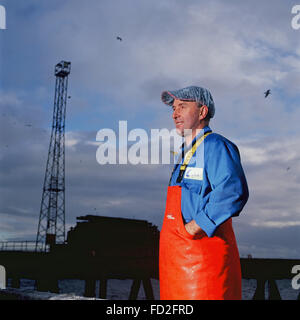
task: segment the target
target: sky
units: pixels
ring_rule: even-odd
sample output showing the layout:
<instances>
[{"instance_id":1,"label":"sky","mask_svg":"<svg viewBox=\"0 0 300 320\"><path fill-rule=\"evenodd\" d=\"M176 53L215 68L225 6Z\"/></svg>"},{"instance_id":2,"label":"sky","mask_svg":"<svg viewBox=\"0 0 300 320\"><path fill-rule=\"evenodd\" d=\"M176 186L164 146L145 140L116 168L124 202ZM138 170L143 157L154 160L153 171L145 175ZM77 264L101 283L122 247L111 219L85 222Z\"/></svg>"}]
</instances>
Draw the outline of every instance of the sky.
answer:
<instances>
[{"instance_id":1,"label":"sky","mask_svg":"<svg viewBox=\"0 0 300 320\"><path fill-rule=\"evenodd\" d=\"M287 0L220 1L183 0L89 0L84 2L77 0L0 0L6 11L6 28L0 31L0 241L19 240L35 240L37 231L43 184L51 132L55 83L54 66L62 60L72 62L69 78L66 120L66 231L77 224L76 217L91 214L147 220L161 229L168 183L173 165L165 164L99 164L95 156L100 143L96 140L97 132L107 127L118 133L119 121L127 121L128 131L138 128L150 133L152 129L173 129L171 110L160 101L161 91L176 89L191 85L203 86L211 91L216 105L216 113L210 124L213 131L223 135L238 146L249 187L250 197L240 216L232 219L241 256L276 258L300 258L300 199L299 195L300 173L300 29L293 29L291 22L295 15L291 11L296 2ZM265 99L264 92L271 88L271 94Z\"/></svg>"}]
</instances>

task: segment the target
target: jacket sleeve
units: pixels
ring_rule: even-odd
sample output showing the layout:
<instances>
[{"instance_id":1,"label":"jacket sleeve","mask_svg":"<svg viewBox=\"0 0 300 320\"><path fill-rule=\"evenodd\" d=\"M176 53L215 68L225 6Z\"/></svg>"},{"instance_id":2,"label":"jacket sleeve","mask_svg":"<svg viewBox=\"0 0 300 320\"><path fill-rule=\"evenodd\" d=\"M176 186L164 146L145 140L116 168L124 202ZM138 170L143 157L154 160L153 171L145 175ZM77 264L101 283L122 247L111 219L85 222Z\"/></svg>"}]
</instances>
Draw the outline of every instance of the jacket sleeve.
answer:
<instances>
[{"instance_id":1,"label":"jacket sleeve","mask_svg":"<svg viewBox=\"0 0 300 320\"><path fill-rule=\"evenodd\" d=\"M207 196L207 201L199 202L200 198L198 195L198 207L195 213L194 221L202 228L209 237L212 237L217 227L232 216L238 216L242 210L248 199L249 195L247 183L243 169L241 165L239 152L237 147L228 140L218 139L212 143L207 155L206 166L207 177L210 184L210 191Z\"/></svg>"}]
</instances>

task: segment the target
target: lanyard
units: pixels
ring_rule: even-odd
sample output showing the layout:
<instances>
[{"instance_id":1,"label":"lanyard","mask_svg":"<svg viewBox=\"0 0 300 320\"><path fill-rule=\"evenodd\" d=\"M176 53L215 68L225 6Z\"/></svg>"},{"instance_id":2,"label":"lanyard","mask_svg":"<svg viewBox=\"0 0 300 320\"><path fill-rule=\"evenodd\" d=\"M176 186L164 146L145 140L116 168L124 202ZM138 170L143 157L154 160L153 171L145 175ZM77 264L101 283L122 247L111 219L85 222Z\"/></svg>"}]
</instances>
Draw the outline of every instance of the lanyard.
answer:
<instances>
[{"instance_id":1,"label":"lanyard","mask_svg":"<svg viewBox=\"0 0 300 320\"><path fill-rule=\"evenodd\" d=\"M210 131L203 135L193 143L192 147L186 154L184 158L183 164L180 167L180 171L178 176L176 182L179 183L181 182L185 172L186 168L188 165L190 161L196 150L199 146L204 140L208 135L212 133L212 131ZM171 177L172 177L173 173L177 168L180 163L177 163L172 173ZM171 178L170 180L171 183ZM180 159L179 161L181 161Z\"/></svg>"}]
</instances>

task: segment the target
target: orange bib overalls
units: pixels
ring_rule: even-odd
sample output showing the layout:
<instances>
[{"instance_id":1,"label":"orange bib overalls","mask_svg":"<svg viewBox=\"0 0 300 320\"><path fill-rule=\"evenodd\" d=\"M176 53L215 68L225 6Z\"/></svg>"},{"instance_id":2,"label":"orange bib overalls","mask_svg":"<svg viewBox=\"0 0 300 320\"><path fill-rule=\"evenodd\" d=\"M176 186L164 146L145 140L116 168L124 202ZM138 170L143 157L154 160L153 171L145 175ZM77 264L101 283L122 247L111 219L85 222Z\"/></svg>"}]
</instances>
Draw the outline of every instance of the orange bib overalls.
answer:
<instances>
[{"instance_id":1,"label":"orange bib overalls","mask_svg":"<svg viewBox=\"0 0 300 320\"><path fill-rule=\"evenodd\" d=\"M239 254L234 233L233 231L231 218L219 226L212 237L208 237L204 231L195 237L186 231L183 220L181 210L181 186L168 186L165 214L162 229L160 233L159 266L160 290L160 299L165 300L221 300L225 299L236 300L241 300L241 272Z\"/></svg>"}]
</instances>

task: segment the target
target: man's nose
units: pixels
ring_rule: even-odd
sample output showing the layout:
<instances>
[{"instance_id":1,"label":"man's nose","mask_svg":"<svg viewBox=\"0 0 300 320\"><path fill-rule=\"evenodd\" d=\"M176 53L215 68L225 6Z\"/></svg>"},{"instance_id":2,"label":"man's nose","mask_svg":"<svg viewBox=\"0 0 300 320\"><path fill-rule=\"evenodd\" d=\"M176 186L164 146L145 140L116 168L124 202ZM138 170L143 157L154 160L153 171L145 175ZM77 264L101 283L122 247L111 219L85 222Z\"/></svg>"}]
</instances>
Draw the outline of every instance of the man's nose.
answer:
<instances>
[{"instance_id":1,"label":"man's nose","mask_svg":"<svg viewBox=\"0 0 300 320\"><path fill-rule=\"evenodd\" d=\"M172 116L174 120L175 119L178 117L178 109L176 108L174 108Z\"/></svg>"}]
</instances>

